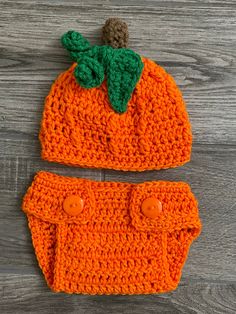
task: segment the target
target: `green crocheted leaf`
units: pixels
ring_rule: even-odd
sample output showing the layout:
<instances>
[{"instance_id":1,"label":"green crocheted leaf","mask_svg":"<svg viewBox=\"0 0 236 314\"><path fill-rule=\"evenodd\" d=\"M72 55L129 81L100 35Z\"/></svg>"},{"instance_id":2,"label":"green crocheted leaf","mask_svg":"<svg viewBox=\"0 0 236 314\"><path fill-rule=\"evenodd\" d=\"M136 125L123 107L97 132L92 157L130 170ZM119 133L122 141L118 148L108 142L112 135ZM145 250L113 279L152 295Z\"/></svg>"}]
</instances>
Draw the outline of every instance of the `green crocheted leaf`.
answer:
<instances>
[{"instance_id":1,"label":"green crocheted leaf","mask_svg":"<svg viewBox=\"0 0 236 314\"><path fill-rule=\"evenodd\" d=\"M91 48L91 46L89 42L79 33L72 30L70 30L61 37L61 42L64 48L66 48L69 52L71 56L71 57L74 61L78 61L76 60L83 55L83 53Z\"/></svg>"},{"instance_id":2,"label":"green crocheted leaf","mask_svg":"<svg viewBox=\"0 0 236 314\"><path fill-rule=\"evenodd\" d=\"M85 56L83 56L78 60L78 64L74 70L74 74L78 83L83 87L86 88L91 88L96 87L101 85L104 80L104 69L102 65L96 59Z\"/></svg>"},{"instance_id":3,"label":"green crocheted leaf","mask_svg":"<svg viewBox=\"0 0 236 314\"><path fill-rule=\"evenodd\" d=\"M127 106L135 87L139 80L143 69L143 64L140 56L131 50L123 48L114 50L114 54L112 59L110 61L107 71L107 78L108 94L110 102L114 110L119 113L123 113L127 110Z\"/></svg>"},{"instance_id":4,"label":"green crocheted leaf","mask_svg":"<svg viewBox=\"0 0 236 314\"><path fill-rule=\"evenodd\" d=\"M140 56L131 50L124 48L115 49L109 46L91 46L87 40L79 33L74 31L69 31L63 35L61 39L62 44L69 52L73 60L78 63L74 71L74 74L77 82L84 88L91 88L100 86L103 81L106 73L107 79L108 95L111 105L116 112L123 113L127 110L127 106L136 85L140 78L143 68L143 64Z\"/></svg>"}]
</instances>

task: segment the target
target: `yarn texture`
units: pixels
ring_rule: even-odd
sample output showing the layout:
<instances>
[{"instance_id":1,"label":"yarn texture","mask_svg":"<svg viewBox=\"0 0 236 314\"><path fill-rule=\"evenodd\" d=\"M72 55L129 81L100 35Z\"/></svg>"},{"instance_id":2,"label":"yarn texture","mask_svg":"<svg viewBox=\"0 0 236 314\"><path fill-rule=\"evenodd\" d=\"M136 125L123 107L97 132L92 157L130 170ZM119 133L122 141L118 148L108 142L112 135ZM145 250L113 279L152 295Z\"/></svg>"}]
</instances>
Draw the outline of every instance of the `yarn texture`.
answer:
<instances>
[{"instance_id":1,"label":"yarn texture","mask_svg":"<svg viewBox=\"0 0 236 314\"><path fill-rule=\"evenodd\" d=\"M42 159L75 166L137 171L166 168L180 166L190 160L192 141L191 127L183 98L172 77L161 67L149 59L141 58L144 65L141 77L133 92L126 112L120 115L114 111L110 104L107 86L105 81L98 87L86 89L76 82L74 72L78 65L74 62L70 69L59 75L46 99L39 138L42 146ZM113 91L113 83L119 74L115 71L110 74L115 76L108 84ZM116 58L120 59L119 52L112 61L116 68ZM114 93L114 97L119 98L119 94ZM100 73L99 68L95 71Z\"/></svg>"},{"instance_id":2,"label":"yarn texture","mask_svg":"<svg viewBox=\"0 0 236 314\"><path fill-rule=\"evenodd\" d=\"M109 100L114 110L119 113L124 113L127 109L128 102L137 83L140 78L143 68L143 64L140 56L131 50L123 48L119 49L114 49L109 46L90 46L87 40L84 39L82 35L74 31L70 31L62 36L62 44L70 53L72 59L78 63L74 70L74 74L77 81L82 87L87 88L97 87L100 86L104 79L106 74L108 93Z\"/></svg>"},{"instance_id":3,"label":"yarn texture","mask_svg":"<svg viewBox=\"0 0 236 314\"><path fill-rule=\"evenodd\" d=\"M201 225L198 215L197 203L188 185L181 182L148 182L141 184L133 184L117 182L99 182L75 178L64 177L46 172L39 172L25 195L23 203L23 209L27 215L33 243L39 264L43 272L49 287L56 292L62 291L70 293L97 294L144 294L170 291L176 288L181 276L181 271L186 259L190 245L199 234L201 229ZM77 216L69 215L63 208L66 199L71 196L81 198L83 206ZM141 210L145 200L155 198L162 206L157 216L145 216Z\"/></svg>"},{"instance_id":4,"label":"yarn texture","mask_svg":"<svg viewBox=\"0 0 236 314\"><path fill-rule=\"evenodd\" d=\"M128 47L128 43L129 37L128 28L127 24L118 18L109 18L106 22L102 29L102 38L106 45L108 45L114 48L126 48Z\"/></svg>"},{"instance_id":5,"label":"yarn texture","mask_svg":"<svg viewBox=\"0 0 236 314\"><path fill-rule=\"evenodd\" d=\"M201 224L198 213L198 204L187 183L158 181L137 184L117 182L99 182L83 179L62 176L42 171L37 174L24 197L22 207L27 216L37 259L49 287L56 292L87 294L143 294L167 292L175 289L180 281L182 269L186 260L191 243L201 233ZM104 168L128 171L139 171L170 168L182 165L190 160L192 141L191 127L183 98L173 78L158 64L127 49L128 39L127 25L118 19L108 19L103 29L103 36L105 43L111 46L92 46L79 32L69 31L63 35L61 41L74 62L69 69L59 75L53 84L45 102L39 137L42 148L41 157L46 160L79 167Z\"/></svg>"}]
</instances>

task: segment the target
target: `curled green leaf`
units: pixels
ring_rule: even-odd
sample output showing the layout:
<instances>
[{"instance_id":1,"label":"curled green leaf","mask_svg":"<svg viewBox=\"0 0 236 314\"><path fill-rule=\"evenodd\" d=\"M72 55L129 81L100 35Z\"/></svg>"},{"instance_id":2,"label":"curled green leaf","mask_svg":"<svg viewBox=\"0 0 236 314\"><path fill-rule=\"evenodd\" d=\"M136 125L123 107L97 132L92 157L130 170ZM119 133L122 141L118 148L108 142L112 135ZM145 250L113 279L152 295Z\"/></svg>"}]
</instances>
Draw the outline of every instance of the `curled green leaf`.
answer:
<instances>
[{"instance_id":1,"label":"curled green leaf","mask_svg":"<svg viewBox=\"0 0 236 314\"><path fill-rule=\"evenodd\" d=\"M82 56L78 61L78 63L74 71L74 74L77 81L82 87L87 88L91 88L96 87L101 85L104 79L104 69L102 65L95 59L86 56Z\"/></svg>"},{"instance_id":2,"label":"curled green leaf","mask_svg":"<svg viewBox=\"0 0 236 314\"><path fill-rule=\"evenodd\" d=\"M73 60L74 60L78 63L74 71L74 74L77 82L84 88L91 88L100 86L106 75L109 100L113 109L118 113L122 113L126 112L128 103L131 98L136 85L141 76L143 68L143 63L140 56L131 50L124 48L115 49L109 46L91 46L87 40L79 33L72 31L70 31L63 35L61 40L63 45L69 52Z\"/></svg>"}]
</instances>

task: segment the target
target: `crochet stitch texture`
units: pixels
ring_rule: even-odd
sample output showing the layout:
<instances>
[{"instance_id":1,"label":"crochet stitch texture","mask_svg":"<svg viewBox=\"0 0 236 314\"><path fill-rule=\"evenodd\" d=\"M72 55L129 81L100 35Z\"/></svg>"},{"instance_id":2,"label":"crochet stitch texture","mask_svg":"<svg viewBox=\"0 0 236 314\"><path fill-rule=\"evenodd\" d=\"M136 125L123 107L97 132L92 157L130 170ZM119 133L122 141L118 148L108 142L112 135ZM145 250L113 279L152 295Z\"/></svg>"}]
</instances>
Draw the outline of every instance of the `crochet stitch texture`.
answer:
<instances>
[{"instance_id":1,"label":"crochet stitch texture","mask_svg":"<svg viewBox=\"0 0 236 314\"><path fill-rule=\"evenodd\" d=\"M103 81L106 73L108 93L109 100L111 105L116 112L121 113L125 112L127 109L127 104L138 81L142 72L143 66L140 56L131 50L123 48L115 49L109 46L91 46L87 40L79 33L74 31L69 31L62 36L62 44L69 52L73 60L77 62L77 65L74 70L75 77L80 86L86 88L99 87Z\"/></svg>"},{"instance_id":2,"label":"crochet stitch texture","mask_svg":"<svg viewBox=\"0 0 236 314\"><path fill-rule=\"evenodd\" d=\"M64 177L46 172L39 172L35 177L24 198L22 207L28 218L33 244L38 261L49 287L56 292L91 294L141 294L165 292L175 289L180 281L181 273L192 241L197 238L201 230L201 224L198 214L197 202L188 185L182 182L166 182L162 181L137 184L117 182L98 182L84 179ZM80 34L72 30L63 35L62 44L69 52L74 64L56 79L46 99L39 137L41 142L43 159L75 166L137 171L166 168L179 166L190 160L192 140L191 128L183 98L172 77L162 68L152 61L139 55L127 48L128 38L127 25L118 19L108 19L103 29L104 41L112 46L93 46Z\"/></svg>"},{"instance_id":3,"label":"crochet stitch texture","mask_svg":"<svg viewBox=\"0 0 236 314\"><path fill-rule=\"evenodd\" d=\"M181 271L187 256L190 245L200 232L201 226L198 214L197 203L188 185L181 182L149 182L141 184L133 184L117 182L98 182L82 179L64 177L46 172L41 172L36 175L31 186L24 197L23 208L27 215L32 235L33 243L39 264L50 288L55 291L64 291L69 293L110 294L141 294L161 292L165 292L176 288L180 279ZM155 219L146 217L141 210L143 201L148 198L157 198L162 204L162 209ZM66 197L77 196L82 197L84 204L83 210L76 216L69 215L63 208Z\"/></svg>"},{"instance_id":4,"label":"crochet stitch texture","mask_svg":"<svg viewBox=\"0 0 236 314\"><path fill-rule=\"evenodd\" d=\"M191 127L183 98L172 77L162 68L149 59L141 58L144 65L141 77L136 86L128 105L127 111L122 114L117 114L110 105L107 88L106 80L98 87L88 89L84 88L77 83L74 74L77 63L73 64L70 69L61 74L54 83L46 100L39 138L42 146L42 158L47 160L75 166L137 171L166 168L180 166L190 160L192 140Z\"/></svg>"},{"instance_id":5,"label":"crochet stitch texture","mask_svg":"<svg viewBox=\"0 0 236 314\"><path fill-rule=\"evenodd\" d=\"M120 48L127 47L129 38L128 28L127 24L118 18L111 18L107 19L105 24L102 29L102 37L105 44L110 46L114 48Z\"/></svg>"}]
</instances>

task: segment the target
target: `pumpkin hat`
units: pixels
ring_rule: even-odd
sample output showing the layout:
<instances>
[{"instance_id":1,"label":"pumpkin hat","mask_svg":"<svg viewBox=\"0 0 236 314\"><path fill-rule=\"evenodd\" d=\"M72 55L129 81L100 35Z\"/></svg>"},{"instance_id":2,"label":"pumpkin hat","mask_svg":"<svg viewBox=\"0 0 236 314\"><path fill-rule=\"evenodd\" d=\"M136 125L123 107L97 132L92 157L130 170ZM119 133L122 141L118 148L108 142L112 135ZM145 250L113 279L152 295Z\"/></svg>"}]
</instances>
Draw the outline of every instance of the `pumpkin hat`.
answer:
<instances>
[{"instance_id":1,"label":"pumpkin hat","mask_svg":"<svg viewBox=\"0 0 236 314\"><path fill-rule=\"evenodd\" d=\"M74 62L68 70L60 74L52 86L49 94L46 99L39 138L42 146L42 158L47 160L75 166L137 171L175 167L184 164L190 160L192 140L191 128L186 109L181 93L173 79L165 70L154 62L144 57L127 48L128 42L128 34L127 25L119 19L114 18L107 20L103 29L104 46L92 46L79 32L69 31L62 36L62 44L68 51Z\"/></svg>"}]
</instances>

